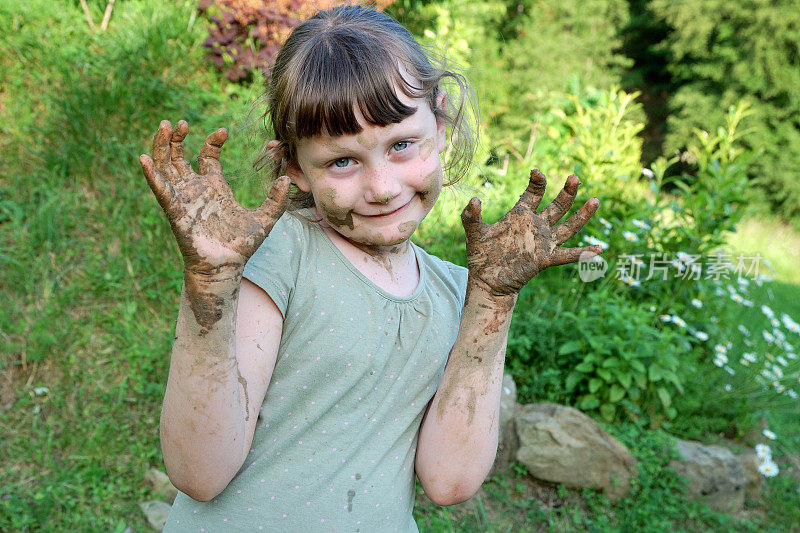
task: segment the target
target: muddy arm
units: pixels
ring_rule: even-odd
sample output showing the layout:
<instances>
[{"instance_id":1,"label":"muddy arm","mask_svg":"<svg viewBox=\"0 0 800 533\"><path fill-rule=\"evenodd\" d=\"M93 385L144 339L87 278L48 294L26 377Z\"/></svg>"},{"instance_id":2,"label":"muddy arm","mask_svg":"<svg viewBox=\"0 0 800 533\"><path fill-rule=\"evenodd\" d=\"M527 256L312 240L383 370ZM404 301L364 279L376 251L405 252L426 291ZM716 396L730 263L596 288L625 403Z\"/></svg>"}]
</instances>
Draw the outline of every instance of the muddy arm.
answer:
<instances>
[{"instance_id":1,"label":"muddy arm","mask_svg":"<svg viewBox=\"0 0 800 533\"><path fill-rule=\"evenodd\" d=\"M188 132L188 124L181 120L174 129L168 121L162 121L154 139L152 156L142 155L140 161L147 182L166 215L183 257L184 279L160 425L162 450L168 474L176 487L197 500L208 500L223 490L244 462L253 436L259 406L264 397L276 356L282 328L282 316L266 293L241 277L245 264L261 244L283 212L287 202L288 178L279 178L273 185L268 198L257 209L246 209L237 202L222 172L220 153L227 136L226 130L220 129L208 136L200 152L198 173L184 157L184 140Z\"/></svg>"},{"instance_id":2,"label":"muddy arm","mask_svg":"<svg viewBox=\"0 0 800 533\"><path fill-rule=\"evenodd\" d=\"M600 247L563 248L559 246L581 229L596 210L599 202L593 198L562 224L555 226L572 204L577 191L578 179L572 175L554 202L541 212L536 212L546 185L544 175L533 170L528 187L512 210L494 225L485 224L480 217L480 202L474 197L461 215L466 234L469 275L465 302L460 327L439 387L429 406L421 427L415 464L416 472L425 491L439 505L450 505L467 500L476 492L491 468L497 449L499 408L508 329L519 290L540 271L548 267L577 261L581 253L598 254Z\"/></svg>"}]
</instances>

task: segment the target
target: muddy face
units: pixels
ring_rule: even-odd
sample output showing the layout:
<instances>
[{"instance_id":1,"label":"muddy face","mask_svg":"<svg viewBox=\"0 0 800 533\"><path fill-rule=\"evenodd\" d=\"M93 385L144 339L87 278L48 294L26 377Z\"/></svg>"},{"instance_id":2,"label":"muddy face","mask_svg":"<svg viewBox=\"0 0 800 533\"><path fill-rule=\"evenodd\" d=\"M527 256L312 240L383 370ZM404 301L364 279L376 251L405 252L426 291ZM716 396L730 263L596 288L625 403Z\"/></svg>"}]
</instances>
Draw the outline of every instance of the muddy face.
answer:
<instances>
[{"instance_id":1,"label":"muddy face","mask_svg":"<svg viewBox=\"0 0 800 533\"><path fill-rule=\"evenodd\" d=\"M320 191L319 198L316 199L317 206L323 216L328 222L332 226L336 228L347 227L351 230L355 229L352 215L354 210L340 206L336 202L336 191L332 188L325 188Z\"/></svg>"}]
</instances>

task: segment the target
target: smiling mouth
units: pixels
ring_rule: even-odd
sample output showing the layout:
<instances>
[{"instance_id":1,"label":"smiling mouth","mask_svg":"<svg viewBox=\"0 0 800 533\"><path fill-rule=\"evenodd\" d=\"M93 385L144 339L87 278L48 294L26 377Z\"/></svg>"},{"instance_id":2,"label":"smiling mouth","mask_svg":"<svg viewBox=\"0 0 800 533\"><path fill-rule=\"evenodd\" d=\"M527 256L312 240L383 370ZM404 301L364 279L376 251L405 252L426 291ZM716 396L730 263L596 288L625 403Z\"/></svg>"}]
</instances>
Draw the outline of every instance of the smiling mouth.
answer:
<instances>
[{"instance_id":1,"label":"smiling mouth","mask_svg":"<svg viewBox=\"0 0 800 533\"><path fill-rule=\"evenodd\" d=\"M365 215L371 218L383 218L388 217L401 211L402 210L411 203L411 200L410 200L398 208L394 210L389 212L376 215Z\"/></svg>"}]
</instances>

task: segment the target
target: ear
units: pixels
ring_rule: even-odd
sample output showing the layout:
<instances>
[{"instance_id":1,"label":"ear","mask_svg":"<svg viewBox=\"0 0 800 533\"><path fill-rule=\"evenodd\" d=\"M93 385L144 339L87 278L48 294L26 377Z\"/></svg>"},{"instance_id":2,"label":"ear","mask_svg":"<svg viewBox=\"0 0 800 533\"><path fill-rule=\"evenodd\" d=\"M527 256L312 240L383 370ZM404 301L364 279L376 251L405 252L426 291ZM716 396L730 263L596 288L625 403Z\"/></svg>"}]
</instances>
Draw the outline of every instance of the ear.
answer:
<instances>
[{"instance_id":1,"label":"ear","mask_svg":"<svg viewBox=\"0 0 800 533\"><path fill-rule=\"evenodd\" d=\"M437 117L437 147L440 154L445 150L446 144L446 125L445 121ZM444 111L446 111L447 99L447 94L443 89L439 89L436 98L435 104L437 109Z\"/></svg>"},{"instance_id":2,"label":"ear","mask_svg":"<svg viewBox=\"0 0 800 533\"><path fill-rule=\"evenodd\" d=\"M291 180L298 188L304 192L310 192L308 181L299 165L295 162L287 162L283 155L283 151L281 148L281 141L276 140L272 140L267 143L267 149L275 160L281 166L280 173L288 175Z\"/></svg>"}]
</instances>

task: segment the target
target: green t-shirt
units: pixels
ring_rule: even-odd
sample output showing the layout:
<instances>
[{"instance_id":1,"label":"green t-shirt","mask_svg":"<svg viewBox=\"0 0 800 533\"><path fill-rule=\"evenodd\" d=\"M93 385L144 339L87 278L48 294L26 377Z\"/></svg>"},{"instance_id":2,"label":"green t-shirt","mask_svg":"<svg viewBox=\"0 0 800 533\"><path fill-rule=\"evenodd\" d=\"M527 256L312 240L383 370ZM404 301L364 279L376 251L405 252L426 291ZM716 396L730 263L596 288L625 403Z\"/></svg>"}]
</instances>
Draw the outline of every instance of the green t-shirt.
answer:
<instances>
[{"instance_id":1,"label":"green t-shirt","mask_svg":"<svg viewBox=\"0 0 800 533\"><path fill-rule=\"evenodd\" d=\"M168 518L165 531L386 531L417 532L412 513L414 498L414 461L419 427L426 408L438 386L458 330L466 286L467 269L436 258L412 243L420 270L420 284L409 297L394 297L370 281L346 259L317 224L295 215L285 214L245 267L244 276L268 292L285 318L277 361L260 413L249 457L225 490L210 502L197 502L180 492Z\"/></svg>"}]
</instances>

